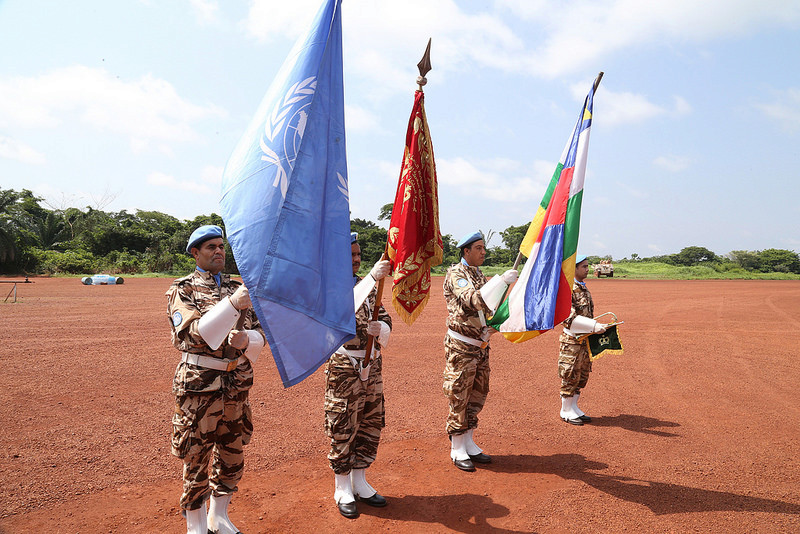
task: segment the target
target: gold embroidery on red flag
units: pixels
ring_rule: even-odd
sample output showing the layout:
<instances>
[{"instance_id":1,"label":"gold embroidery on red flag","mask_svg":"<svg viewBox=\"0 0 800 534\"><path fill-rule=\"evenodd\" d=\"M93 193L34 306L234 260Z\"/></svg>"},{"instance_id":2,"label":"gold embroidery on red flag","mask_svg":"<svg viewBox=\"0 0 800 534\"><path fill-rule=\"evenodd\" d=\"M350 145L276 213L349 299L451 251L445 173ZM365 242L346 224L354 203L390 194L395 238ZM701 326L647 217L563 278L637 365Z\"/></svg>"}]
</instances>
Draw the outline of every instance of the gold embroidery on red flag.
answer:
<instances>
[{"instance_id":1,"label":"gold embroidery on red flag","mask_svg":"<svg viewBox=\"0 0 800 534\"><path fill-rule=\"evenodd\" d=\"M430 268L442 262L443 250L438 218L438 190L433 151L424 106L424 93L416 90L414 106L408 128L403 161L388 234L387 253L394 267L393 304L400 317L408 324L412 324L424 308L429 298L430 284Z\"/></svg>"}]
</instances>

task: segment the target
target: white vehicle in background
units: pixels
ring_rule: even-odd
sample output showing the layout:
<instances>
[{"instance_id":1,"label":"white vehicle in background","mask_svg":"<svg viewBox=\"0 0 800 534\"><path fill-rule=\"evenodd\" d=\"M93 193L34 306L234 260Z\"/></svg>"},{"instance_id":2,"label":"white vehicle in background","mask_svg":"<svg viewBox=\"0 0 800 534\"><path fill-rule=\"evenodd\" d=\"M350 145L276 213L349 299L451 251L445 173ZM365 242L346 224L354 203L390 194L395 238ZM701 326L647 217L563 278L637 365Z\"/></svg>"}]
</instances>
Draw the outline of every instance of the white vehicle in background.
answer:
<instances>
[{"instance_id":1,"label":"white vehicle in background","mask_svg":"<svg viewBox=\"0 0 800 534\"><path fill-rule=\"evenodd\" d=\"M116 277L111 275L103 274L96 274L91 276L82 278L81 281L84 285L119 285L124 283L124 279L121 277Z\"/></svg>"},{"instance_id":2,"label":"white vehicle in background","mask_svg":"<svg viewBox=\"0 0 800 534\"><path fill-rule=\"evenodd\" d=\"M613 277L614 273L614 269L611 260L601 260L601 262L594 266L594 273L597 278L600 278L604 276L609 277Z\"/></svg>"}]
</instances>

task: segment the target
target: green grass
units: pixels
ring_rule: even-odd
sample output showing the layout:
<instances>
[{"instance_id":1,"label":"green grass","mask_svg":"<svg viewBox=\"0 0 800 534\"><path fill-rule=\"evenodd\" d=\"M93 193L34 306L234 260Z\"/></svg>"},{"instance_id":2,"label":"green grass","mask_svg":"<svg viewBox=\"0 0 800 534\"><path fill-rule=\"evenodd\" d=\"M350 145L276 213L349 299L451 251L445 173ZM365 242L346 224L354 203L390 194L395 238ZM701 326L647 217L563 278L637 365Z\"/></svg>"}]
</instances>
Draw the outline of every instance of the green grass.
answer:
<instances>
[{"instance_id":1,"label":"green grass","mask_svg":"<svg viewBox=\"0 0 800 534\"><path fill-rule=\"evenodd\" d=\"M800 274L772 272L766 273L748 271L730 264L723 264L715 268L711 266L697 266L685 267L656 262L614 262L614 279L671 280L710 280L714 279L727 280L800 280ZM500 274L511 267L508 266L486 266L481 268L487 277ZM433 270L433 275L443 275L447 269L441 266ZM589 279L595 279L593 272L590 272Z\"/></svg>"},{"instance_id":2,"label":"green grass","mask_svg":"<svg viewBox=\"0 0 800 534\"><path fill-rule=\"evenodd\" d=\"M614 264L614 279L671 280L711 280L715 279L728 280L800 280L800 274L774 272L770 273L752 272L726 264L716 269L711 266L695 266L687 267L655 262L619 262ZM160 277L171 277L178 278L188 273L171 274L167 273L118 274L124 279ZM511 266L486 266L481 268L485 275L489 277L505 272ZM108 274L103 273L69 274L60 273L51 275L51 277L78 278L95 274ZM432 271L433 276L440 276L445 274L447 268L443 266L437 266ZM363 273L359 273L363 278L370 270L362 268ZM589 279L595 279L593 272L590 272Z\"/></svg>"},{"instance_id":3,"label":"green grass","mask_svg":"<svg viewBox=\"0 0 800 534\"><path fill-rule=\"evenodd\" d=\"M710 266L677 266L664 263L650 262L619 262L614 264L614 278L639 279L702 280L720 279L729 280L764 279L777 280L800 280L800 275L791 273L765 273L748 271L738 267L731 267L727 265L717 268ZM591 273L589 277L595 277Z\"/></svg>"}]
</instances>

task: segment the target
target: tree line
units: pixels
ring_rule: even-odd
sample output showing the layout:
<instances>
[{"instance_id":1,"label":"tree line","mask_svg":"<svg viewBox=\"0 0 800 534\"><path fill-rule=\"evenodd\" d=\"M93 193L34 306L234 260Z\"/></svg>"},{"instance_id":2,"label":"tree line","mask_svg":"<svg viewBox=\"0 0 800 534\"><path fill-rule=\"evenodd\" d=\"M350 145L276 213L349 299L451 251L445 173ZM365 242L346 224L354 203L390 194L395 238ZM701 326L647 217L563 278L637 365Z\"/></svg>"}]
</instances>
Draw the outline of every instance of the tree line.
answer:
<instances>
[{"instance_id":1,"label":"tree line","mask_svg":"<svg viewBox=\"0 0 800 534\"><path fill-rule=\"evenodd\" d=\"M185 246L192 231L202 224L215 224L225 228L221 216L215 214L198 216L190 220L181 220L158 211L108 212L90 207L84 208L51 209L42 205L43 200L25 188L21 191L0 189L0 274L90 274L94 273L125 274L159 273L180 276L194 269L194 260L185 253ZM707 265L717 270L743 269L748 271L767 272L800 273L800 255L790 250L734 251L722 257L703 247L690 246L675 254L643 258L635 254L618 262L658 262L681 266ZM511 226L498 233L491 230L485 232L487 244L497 235L503 244L488 247L485 266L510 267L517 257L519 247L530 223L517 226ZM351 230L359 233L364 269L368 270L383 254L388 232L374 222L356 218L351 221ZM443 273L449 265L458 261L460 254L453 236L445 233L443 240L443 263L433 271ZM233 255L228 244L225 272L238 273ZM381 207L378 220L390 220L392 204ZM602 259L614 260L609 256L589 256L590 263L598 263Z\"/></svg>"}]
</instances>

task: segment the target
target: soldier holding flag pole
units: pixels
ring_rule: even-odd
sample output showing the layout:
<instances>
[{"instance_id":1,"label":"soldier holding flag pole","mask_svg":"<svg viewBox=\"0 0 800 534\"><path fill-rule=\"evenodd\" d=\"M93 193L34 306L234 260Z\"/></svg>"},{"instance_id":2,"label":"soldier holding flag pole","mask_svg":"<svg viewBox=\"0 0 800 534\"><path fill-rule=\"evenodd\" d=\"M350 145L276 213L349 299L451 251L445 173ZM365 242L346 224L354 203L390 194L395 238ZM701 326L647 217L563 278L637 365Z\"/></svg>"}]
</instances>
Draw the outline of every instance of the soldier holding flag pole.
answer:
<instances>
[{"instance_id":1,"label":"soldier holding flag pole","mask_svg":"<svg viewBox=\"0 0 800 534\"><path fill-rule=\"evenodd\" d=\"M341 515L350 518L359 516L355 504L357 500L372 506L386 506L386 499L366 482L365 470L374 460L384 419L382 365L379 349L387 343L392 321L380 303L385 277L393 266L392 302L399 316L410 326L419 315L427 302L430 288L430 268L442 260L442 244L438 220L438 196L432 148L424 110L422 87L426 82L424 76L430 69L430 39L425 54L418 65L420 72L417 82L419 86L409 122L403 160L390 225L385 253L365 279L359 280L356 276L361 260L357 234L352 234L352 249L357 336L331 357L326 368L326 431L331 439L329 458L336 482L334 497Z\"/></svg>"},{"instance_id":2,"label":"soldier holding flag pole","mask_svg":"<svg viewBox=\"0 0 800 534\"><path fill-rule=\"evenodd\" d=\"M238 530L228 517L228 506L242 476L244 468L243 447L249 443L253 428L249 397L254 375L252 367L265 343L263 331L253 311L249 292L245 286L221 272L226 262L222 228L214 225L205 225L196 229L190 237L186 250L195 259L196 269L189 275L174 281L166 293L173 345L183 354L172 379L175 404L173 417L172 454L183 460L183 489L180 505L186 518L188 534L236 534ZM206 500L211 503L207 515Z\"/></svg>"},{"instance_id":3,"label":"soldier holding flag pole","mask_svg":"<svg viewBox=\"0 0 800 534\"><path fill-rule=\"evenodd\" d=\"M447 332L444 341L446 363L443 375L443 389L449 403L449 410L446 427L451 443L451 459L456 467L464 471L475 471L474 463L490 463L491 459L474 441L473 435L478 423L478 415L484 405L489 389L489 338L493 331L487 324L486 318L495 312L509 285L517 280L517 270L511 269L488 280L479 268L484 262L486 251L483 235L478 231L465 235L456 245L461 251L461 261L448 269L443 287L448 309Z\"/></svg>"},{"instance_id":4,"label":"soldier holding flag pole","mask_svg":"<svg viewBox=\"0 0 800 534\"><path fill-rule=\"evenodd\" d=\"M357 276L361 263L361 252L356 233L351 233L351 247L356 325L356 336L345 343L330 357L325 367L326 384L325 391L325 430L332 443L327 459L335 475L334 498L341 514L348 518L359 517L356 500L378 507L386 506L387 502L366 480L365 472L375 459L382 429L385 423L381 350L388 342L392 324L391 318L377 299L375 284L389 273L390 266L387 260L379 260L363 280ZM377 340L367 353L367 336L376 336ZM371 318L373 309L378 312L377 319Z\"/></svg>"}]
</instances>

